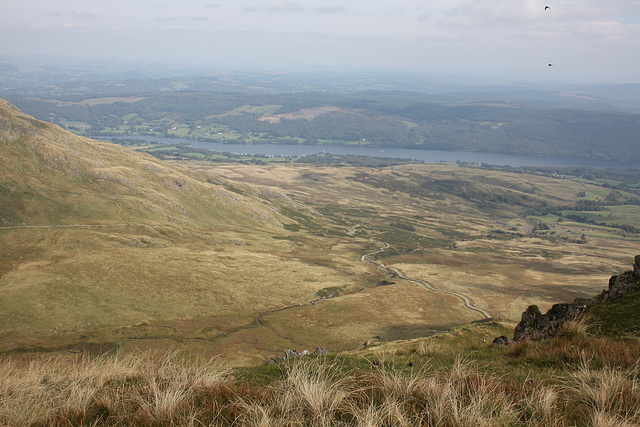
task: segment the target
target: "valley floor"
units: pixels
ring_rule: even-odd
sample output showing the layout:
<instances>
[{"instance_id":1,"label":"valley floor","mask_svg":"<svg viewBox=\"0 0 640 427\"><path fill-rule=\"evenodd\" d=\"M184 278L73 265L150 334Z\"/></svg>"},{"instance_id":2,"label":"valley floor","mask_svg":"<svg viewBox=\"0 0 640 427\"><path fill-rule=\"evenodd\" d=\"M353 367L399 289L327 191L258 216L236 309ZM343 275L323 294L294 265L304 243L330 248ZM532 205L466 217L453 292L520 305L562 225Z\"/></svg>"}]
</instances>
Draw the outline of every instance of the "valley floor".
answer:
<instances>
[{"instance_id":1,"label":"valley floor","mask_svg":"<svg viewBox=\"0 0 640 427\"><path fill-rule=\"evenodd\" d=\"M333 352L358 349L366 342L384 342L429 336L488 316L514 322L528 305L537 304L543 311L554 303L599 294L610 275L624 270L640 242L639 234L605 226L575 222L556 215L553 206L571 206L586 197L603 197L617 190L604 190L598 182L448 165L404 165L385 168L189 163L185 166L215 180L243 197L279 201L275 207L285 219L284 229L225 226L210 228L131 221L121 199L115 202L112 220L96 224L72 222L38 226L16 225L0 230L2 257L0 287L3 291L1 332L5 351L25 351L38 348L49 351L117 350L124 353L170 347L224 356L239 366L260 363L289 349L313 351L318 346ZM622 220L640 215L637 204L606 207ZM378 259L387 269L363 261L364 254L373 254L364 261ZM383 242L390 247L374 255ZM478 310L467 308L463 296Z\"/></svg>"}]
</instances>

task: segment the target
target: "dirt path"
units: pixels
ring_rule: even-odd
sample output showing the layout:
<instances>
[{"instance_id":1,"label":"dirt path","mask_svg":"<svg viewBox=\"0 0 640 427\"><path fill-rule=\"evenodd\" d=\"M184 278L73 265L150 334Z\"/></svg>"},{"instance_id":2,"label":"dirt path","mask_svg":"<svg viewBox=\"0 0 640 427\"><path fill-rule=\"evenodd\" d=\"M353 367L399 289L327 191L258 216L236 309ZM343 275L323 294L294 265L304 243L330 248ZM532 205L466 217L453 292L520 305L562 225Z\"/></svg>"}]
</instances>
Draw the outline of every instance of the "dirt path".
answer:
<instances>
[{"instance_id":1,"label":"dirt path","mask_svg":"<svg viewBox=\"0 0 640 427\"><path fill-rule=\"evenodd\" d=\"M379 250L365 254L360 258L364 262L368 262L375 265L377 268L391 272L392 277L396 277L405 280L411 281L422 285L434 292L456 296L462 300L467 308L473 311L480 313L488 319L492 317L488 312L480 308L474 306L466 295L452 291L443 290L435 288L434 286L423 280L404 276L400 271L392 267L389 267L378 261L374 260L367 260L366 258L383 252L391 246L385 242L379 242L385 244Z\"/></svg>"},{"instance_id":2,"label":"dirt path","mask_svg":"<svg viewBox=\"0 0 640 427\"><path fill-rule=\"evenodd\" d=\"M418 279L404 276L399 270L387 266L380 262L375 260L366 259L383 252L391 246L387 242L378 250L362 255L360 261L370 263L378 269L388 272L393 277L421 284L431 291L455 296L463 300L467 308L481 314L487 318L491 318L490 314L484 310L474 306L468 297L462 294L456 292L437 289L425 281ZM293 338L280 335L274 328L264 324L262 320L263 316L276 312L313 305L316 301L306 303L301 303L267 310L257 315L251 323L228 331L223 332L213 337L201 338L196 337L184 338L184 340L203 341L211 342L237 332L244 330L262 327L269 329L277 336L282 339L287 340L295 344ZM0 227L0 229L21 228L57 228L80 227L100 227L125 226L131 224L113 224L109 225L73 225L51 226L24 226ZM115 352L123 342L127 341L160 339L152 337L125 337L114 343L108 352ZM348 294L336 295L330 299L361 292L363 290L359 290Z\"/></svg>"},{"instance_id":3,"label":"dirt path","mask_svg":"<svg viewBox=\"0 0 640 427\"><path fill-rule=\"evenodd\" d=\"M99 224L95 225L87 224L71 224L69 225L43 225L39 226L33 225L29 226L25 225L21 226L10 226L0 227L0 230L5 229L14 229L37 228L87 228L110 227L117 227L128 226L132 224Z\"/></svg>"}]
</instances>

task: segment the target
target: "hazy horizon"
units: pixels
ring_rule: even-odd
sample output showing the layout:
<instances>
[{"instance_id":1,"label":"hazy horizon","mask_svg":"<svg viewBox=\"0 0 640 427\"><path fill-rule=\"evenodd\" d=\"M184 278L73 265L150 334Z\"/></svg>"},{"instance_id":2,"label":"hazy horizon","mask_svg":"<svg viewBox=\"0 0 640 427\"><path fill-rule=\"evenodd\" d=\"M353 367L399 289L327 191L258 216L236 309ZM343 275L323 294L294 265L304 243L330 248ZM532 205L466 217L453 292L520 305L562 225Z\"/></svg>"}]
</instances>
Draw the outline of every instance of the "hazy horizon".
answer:
<instances>
[{"instance_id":1,"label":"hazy horizon","mask_svg":"<svg viewBox=\"0 0 640 427\"><path fill-rule=\"evenodd\" d=\"M228 0L189 1L178 4L161 1L64 0L53 3L36 0L25 0L4 5L0 21L1 55L46 55L107 60L156 62L222 69L256 69L262 71L387 71L476 76L482 78L555 83L640 83L640 0L616 0L605 3L592 0L563 2L528 0L515 3L508 0L442 1L420 2L408 0L396 5L383 0L322 1Z\"/></svg>"}]
</instances>

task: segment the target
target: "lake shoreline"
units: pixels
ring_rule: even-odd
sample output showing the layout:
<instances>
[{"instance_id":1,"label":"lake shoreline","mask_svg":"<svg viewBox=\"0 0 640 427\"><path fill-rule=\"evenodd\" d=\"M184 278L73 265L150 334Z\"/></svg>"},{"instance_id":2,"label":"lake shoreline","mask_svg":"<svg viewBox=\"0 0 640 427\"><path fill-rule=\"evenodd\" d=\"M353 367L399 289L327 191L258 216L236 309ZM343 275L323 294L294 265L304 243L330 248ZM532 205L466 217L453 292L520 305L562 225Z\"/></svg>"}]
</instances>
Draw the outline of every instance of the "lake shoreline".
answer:
<instances>
[{"instance_id":1,"label":"lake shoreline","mask_svg":"<svg viewBox=\"0 0 640 427\"><path fill-rule=\"evenodd\" d=\"M340 155L364 156L386 158L408 159L430 163L454 163L461 162L516 167L581 167L599 169L640 169L640 164L636 162L621 162L613 160L569 157L553 157L481 152L436 150L423 150L416 148L379 147L331 144L275 144L271 143L263 144L244 144L211 142L174 138L165 138L142 135L133 135L129 136L113 136L109 137L101 136L100 139L137 139L169 145L187 144L195 148L206 149L219 152L226 152L249 155L260 155L294 157L300 157L322 153Z\"/></svg>"}]
</instances>

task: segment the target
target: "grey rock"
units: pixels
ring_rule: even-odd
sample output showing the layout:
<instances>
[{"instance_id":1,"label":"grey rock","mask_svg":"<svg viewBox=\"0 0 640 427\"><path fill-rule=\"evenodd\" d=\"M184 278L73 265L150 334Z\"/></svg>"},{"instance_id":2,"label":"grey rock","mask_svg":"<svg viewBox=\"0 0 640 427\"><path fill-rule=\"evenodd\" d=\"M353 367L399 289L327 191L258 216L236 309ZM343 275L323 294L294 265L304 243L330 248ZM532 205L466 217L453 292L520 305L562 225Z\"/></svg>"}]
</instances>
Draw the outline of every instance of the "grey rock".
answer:
<instances>
[{"instance_id":1,"label":"grey rock","mask_svg":"<svg viewBox=\"0 0 640 427\"><path fill-rule=\"evenodd\" d=\"M302 354L290 349L286 349L288 350L285 350L285 359L292 359L301 356Z\"/></svg>"},{"instance_id":2,"label":"grey rock","mask_svg":"<svg viewBox=\"0 0 640 427\"><path fill-rule=\"evenodd\" d=\"M554 305L543 315L537 306L533 305L529 307L522 315L521 321L516 327L514 331L514 341L519 341L526 339L536 341L546 339L557 335L564 322L577 319L587 308L587 304L577 304L562 303Z\"/></svg>"},{"instance_id":3,"label":"grey rock","mask_svg":"<svg viewBox=\"0 0 640 427\"><path fill-rule=\"evenodd\" d=\"M613 302L617 300L625 294L630 292L634 292L640 290L640 256L636 256L634 267L634 271L627 271L618 275L612 276L609 281L609 288L603 291L599 299L604 302Z\"/></svg>"},{"instance_id":4,"label":"grey rock","mask_svg":"<svg viewBox=\"0 0 640 427\"><path fill-rule=\"evenodd\" d=\"M511 339L510 341L506 336L499 336L493 340L492 344L497 345L508 345L512 343Z\"/></svg>"}]
</instances>

